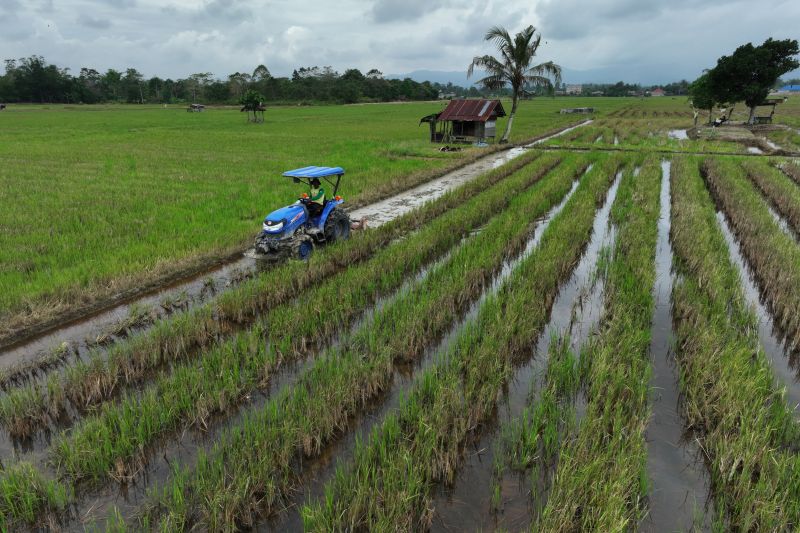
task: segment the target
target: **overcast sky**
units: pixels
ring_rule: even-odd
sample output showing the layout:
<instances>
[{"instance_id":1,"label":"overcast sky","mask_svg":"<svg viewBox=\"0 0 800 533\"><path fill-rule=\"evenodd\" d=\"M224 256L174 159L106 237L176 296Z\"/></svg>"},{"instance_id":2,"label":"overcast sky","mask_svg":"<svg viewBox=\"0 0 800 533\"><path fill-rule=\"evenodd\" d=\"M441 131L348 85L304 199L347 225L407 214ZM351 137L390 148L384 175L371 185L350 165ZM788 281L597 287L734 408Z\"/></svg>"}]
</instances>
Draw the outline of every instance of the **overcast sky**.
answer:
<instances>
[{"instance_id":1,"label":"overcast sky","mask_svg":"<svg viewBox=\"0 0 800 533\"><path fill-rule=\"evenodd\" d=\"M275 75L289 75L296 66L330 65L340 72L349 67L398 74L418 70L465 71L473 56L492 52L492 47L481 40L491 25L503 25L513 32L531 23L544 35L539 60L553 60L567 70L566 82L610 82L622 80L649 84L696 78L704 68L712 67L718 57L747 42L760 43L767 38L800 38L800 1L702 0L340 0L0 0L0 59L42 54L46 60L77 72L83 65L101 70L134 67L145 75L178 78L197 72L211 72L220 79L235 71L250 72L261 62Z\"/></svg>"}]
</instances>

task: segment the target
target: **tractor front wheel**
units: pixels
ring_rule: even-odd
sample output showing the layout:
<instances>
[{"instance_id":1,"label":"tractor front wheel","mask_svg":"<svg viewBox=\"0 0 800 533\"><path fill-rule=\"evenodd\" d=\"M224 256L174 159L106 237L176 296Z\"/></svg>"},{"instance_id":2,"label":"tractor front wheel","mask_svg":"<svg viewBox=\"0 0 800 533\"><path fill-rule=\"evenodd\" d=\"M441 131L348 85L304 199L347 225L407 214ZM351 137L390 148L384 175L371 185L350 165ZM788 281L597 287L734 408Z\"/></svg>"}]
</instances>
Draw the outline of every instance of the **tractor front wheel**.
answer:
<instances>
[{"instance_id":1,"label":"tractor front wheel","mask_svg":"<svg viewBox=\"0 0 800 533\"><path fill-rule=\"evenodd\" d=\"M294 244L292 248L294 258L305 261L309 259L313 252L313 242L309 239L302 239Z\"/></svg>"}]
</instances>

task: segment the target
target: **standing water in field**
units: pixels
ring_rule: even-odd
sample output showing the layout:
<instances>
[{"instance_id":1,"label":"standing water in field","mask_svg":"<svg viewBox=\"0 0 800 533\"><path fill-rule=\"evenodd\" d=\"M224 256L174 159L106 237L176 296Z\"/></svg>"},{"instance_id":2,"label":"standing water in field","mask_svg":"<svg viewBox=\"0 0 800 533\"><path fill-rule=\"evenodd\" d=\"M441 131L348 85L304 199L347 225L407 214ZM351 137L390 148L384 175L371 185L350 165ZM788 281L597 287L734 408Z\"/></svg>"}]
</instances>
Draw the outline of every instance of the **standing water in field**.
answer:
<instances>
[{"instance_id":1,"label":"standing water in field","mask_svg":"<svg viewBox=\"0 0 800 533\"><path fill-rule=\"evenodd\" d=\"M732 232L724 213L718 211L716 215L720 227L727 243L731 260L737 268L742 284L744 295L749 305L754 311L758 320L758 335L761 345L772 368L779 380L779 387L783 385L787 390L787 399L789 406L794 412L794 418L800 421L800 412L797 407L800 403L800 368L792 368L793 363L791 350L781 340L771 314L762 302L752 274L745 260L738 243ZM795 359L794 366L798 365Z\"/></svg>"},{"instance_id":2,"label":"standing water in field","mask_svg":"<svg viewBox=\"0 0 800 533\"><path fill-rule=\"evenodd\" d=\"M800 242L800 234L796 233L789 225L787 220L779 214L773 206L772 202L765 198L765 204L769 212L779 227L786 235L799 242Z\"/></svg>"},{"instance_id":3,"label":"standing water in field","mask_svg":"<svg viewBox=\"0 0 800 533\"><path fill-rule=\"evenodd\" d=\"M520 417L523 411L533 400L529 394L535 381L542 377L547 367L551 340L555 337L569 335L572 350L576 352L599 322L602 313L603 287L602 278L596 278L598 262L604 250L612 247L617 232L609 223L610 210L614 202L621 178L620 171L608 192L604 205L598 210L593 223L591 240L567 283L562 286L550 312L551 319L540 335L533 356L517 370L504 395L503 404L499 407L497 424L485 429L475 443L467 445L467 457L452 488L441 487L434 495L432 531L446 531L472 529L482 530L505 529L517 531L529 528L532 517L531 508L530 480L527 474L522 477L507 472L500 483L502 494L501 513L495 514L492 507L492 493L496 447L500 427Z\"/></svg>"},{"instance_id":4,"label":"standing water in field","mask_svg":"<svg viewBox=\"0 0 800 533\"><path fill-rule=\"evenodd\" d=\"M671 211L670 179L671 163L663 160L656 258L656 279L654 289L654 311L651 332L650 350L653 372L650 382L652 414L647 430L647 469L650 482L648 500L648 515L642 524L643 529L654 531L684 531L699 527L709 529L710 523L708 510L709 480L699 449L693 441L688 440L679 411L680 395L672 351L673 339L671 298L673 282L672 267L673 255L670 241Z\"/></svg>"}]
</instances>

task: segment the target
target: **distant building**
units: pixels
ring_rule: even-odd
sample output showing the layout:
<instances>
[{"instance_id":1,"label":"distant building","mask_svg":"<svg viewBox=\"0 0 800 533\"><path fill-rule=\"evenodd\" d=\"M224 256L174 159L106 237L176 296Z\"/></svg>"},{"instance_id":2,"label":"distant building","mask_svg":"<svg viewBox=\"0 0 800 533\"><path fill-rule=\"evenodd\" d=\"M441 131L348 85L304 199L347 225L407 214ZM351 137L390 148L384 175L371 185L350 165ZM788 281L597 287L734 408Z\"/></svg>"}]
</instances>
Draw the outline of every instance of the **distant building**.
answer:
<instances>
[{"instance_id":1,"label":"distant building","mask_svg":"<svg viewBox=\"0 0 800 533\"><path fill-rule=\"evenodd\" d=\"M591 96L603 96L605 92L598 90L596 91L591 92Z\"/></svg>"},{"instance_id":2,"label":"distant building","mask_svg":"<svg viewBox=\"0 0 800 533\"><path fill-rule=\"evenodd\" d=\"M451 99L456 97L456 93L452 92L447 93L443 92L440 91L438 95L438 99Z\"/></svg>"},{"instance_id":3,"label":"distant building","mask_svg":"<svg viewBox=\"0 0 800 533\"><path fill-rule=\"evenodd\" d=\"M578 95L582 94L582 84L569 84L571 85L566 85L566 87L565 91L566 95Z\"/></svg>"},{"instance_id":4,"label":"distant building","mask_svg":"<svg viewBox=\"0 0 800 533\"><path fill-rule=\"evenodd\" d=\"M665 96L665 92L662 88L658 87L650 91L650 95L654 97L661 97Z\"/></svg>"},{"instance_id":5,"label":"distant building","mask_svg":"<svg viewBox=\"0 0 800 533\"><path fill-rule=\"evenodd\" d=\"M496 135L496 118L506 116L500 100L474 99L459 99L450 101L447 106L442 112L429 115L422 118L419 123L428 122L430 127L430 142L440 142L444 143L457 142L479 142L494 139Z\"/></svg>"},{"instance_id":6,"label":"distant building","mask_svg":"<svg viewBox=\"0 0 800 533\"><path fill-rule=\"evenodd\" d=\"M778 90L779 93L800 93L800 85L785 85Z\"/></svg>"}]
</instances>

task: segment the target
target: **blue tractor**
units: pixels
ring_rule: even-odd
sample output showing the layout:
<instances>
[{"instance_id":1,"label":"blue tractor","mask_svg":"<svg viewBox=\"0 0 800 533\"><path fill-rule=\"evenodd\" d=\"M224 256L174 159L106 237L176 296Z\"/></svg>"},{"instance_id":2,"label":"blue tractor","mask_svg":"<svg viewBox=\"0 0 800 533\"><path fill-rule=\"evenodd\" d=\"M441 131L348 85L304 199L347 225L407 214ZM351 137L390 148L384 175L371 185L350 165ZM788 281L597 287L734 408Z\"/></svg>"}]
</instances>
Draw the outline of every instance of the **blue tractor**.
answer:
<instances>
[{"instance_id":1,"label":"blue tractor","mask_svg":"<svg viewBox=\"0 0 800 533\"><path fill-rule=\"evenodd\" d=\"M310 188L312 180L323 180L333 188L333 195L325 199L321 211L314 216L310 215L309 207L310 199L305 195L296 202L272 212L264 219L262 232L256 237L255 250L257 254L268 257L280 257L289 256L304 260L310 256L315 246L349 238L351 226L350 218L341 206L344 202L337 192L344 170L340 167L328 167L310 166L285 172L282 176L291 178L297 183L306 183Z\"/></svg>"}]
</instances>

